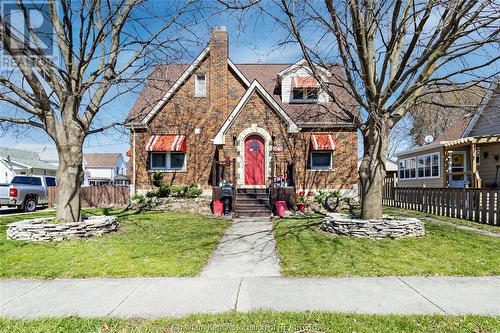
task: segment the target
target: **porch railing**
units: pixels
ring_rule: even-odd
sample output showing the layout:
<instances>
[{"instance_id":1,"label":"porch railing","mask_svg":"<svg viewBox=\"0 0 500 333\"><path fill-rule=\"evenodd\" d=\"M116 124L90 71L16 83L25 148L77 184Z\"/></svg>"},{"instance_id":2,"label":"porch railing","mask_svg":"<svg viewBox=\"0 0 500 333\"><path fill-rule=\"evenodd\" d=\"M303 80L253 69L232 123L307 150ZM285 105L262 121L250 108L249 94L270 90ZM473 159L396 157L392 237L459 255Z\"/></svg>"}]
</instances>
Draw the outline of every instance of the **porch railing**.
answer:
<instances>
[{"instance_id":1,"label":"porch railing","mask_svg":"<svg viewBox=\"0 0 500 333\"><path fill-rule=\"evenodd\" d=\"M295 173L296 175L295 165L294 161L284 160L277 160L273 159L271 163L270 187L274 188L275 187L295 187Z\"/></svg>"}]
</instances>

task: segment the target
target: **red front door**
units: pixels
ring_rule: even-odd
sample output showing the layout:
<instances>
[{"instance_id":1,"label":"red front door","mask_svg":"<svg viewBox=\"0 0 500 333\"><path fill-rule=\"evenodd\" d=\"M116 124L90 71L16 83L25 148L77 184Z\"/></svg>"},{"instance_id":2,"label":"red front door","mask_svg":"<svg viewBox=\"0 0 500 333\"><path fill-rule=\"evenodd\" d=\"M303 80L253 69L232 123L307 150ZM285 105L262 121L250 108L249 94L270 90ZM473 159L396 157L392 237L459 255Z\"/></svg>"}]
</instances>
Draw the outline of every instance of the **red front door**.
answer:
<instances>
[{"instance_id":1,"label":"red front door","mask_svg":"<svg viewBox=\"0 0 500 333\"><path fill-rule=\"evenodd\" d=\"M245 185L265 185L265 151L264 140L261 136L257 135L251 135L245 139L245 153L244 157L245 161Z\"/></svg>"}]
</instances>

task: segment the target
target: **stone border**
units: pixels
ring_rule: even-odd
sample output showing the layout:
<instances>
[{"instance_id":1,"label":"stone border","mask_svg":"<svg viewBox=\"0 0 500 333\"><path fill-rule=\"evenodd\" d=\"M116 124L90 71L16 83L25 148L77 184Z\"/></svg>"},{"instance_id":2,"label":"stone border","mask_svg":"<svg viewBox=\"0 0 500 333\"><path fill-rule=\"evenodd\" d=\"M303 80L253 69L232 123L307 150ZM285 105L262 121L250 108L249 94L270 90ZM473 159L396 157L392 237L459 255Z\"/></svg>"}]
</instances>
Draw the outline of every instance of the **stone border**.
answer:
<instances>
[{"instance_id":1,"label":"stone border","mask_svg":"<svg viewBox=\"0 0 500 333\"><path fill-rule=\"evenodd\" d=\"M385 217L381 220L365 220L357 219L345 214L331 213L324 218L320 227L324 231L340 235L376 239L381 239L388 238L399 239L405 237L419 237L425 235L425 228L423 223L419 220L415 218L396 219L389 217Z\"/></svg>"},{"instance_id":2,"label":"stone border","mask_svg":"<svg viewBox=\"0 0 500 333\"><path fill-rule=\"evenodd\" d=\"M52 241L61 241L65 239L71 239L86 238L94 236L100 236L118 230L119 226L116 217L108 216L93 216L83 219L83 222L61 223L49 223L55 220L53 217L47 218L41 218L19 221L7 225L7 239L16 240L21 240L37 242Z\"/></svg>"}]
</instances>

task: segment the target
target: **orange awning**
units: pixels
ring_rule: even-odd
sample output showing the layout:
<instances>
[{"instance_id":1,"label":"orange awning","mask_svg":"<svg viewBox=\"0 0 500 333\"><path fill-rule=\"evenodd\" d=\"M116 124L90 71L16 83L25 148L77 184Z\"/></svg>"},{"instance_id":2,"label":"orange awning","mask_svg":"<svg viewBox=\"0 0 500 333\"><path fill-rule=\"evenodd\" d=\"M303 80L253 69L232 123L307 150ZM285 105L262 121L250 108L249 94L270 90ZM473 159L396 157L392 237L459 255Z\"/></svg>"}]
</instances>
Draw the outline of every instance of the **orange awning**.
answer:
<instances>
[{"instance_id":1,"label":"orange awning","mask_svg":"<svg viewBox=\"0 0 500 333\"><path fill-rule=\"evenodd\" d=\"M312 149L315 150L335 150L335 140L332 134L324 133L326 134L311 134L311 141Z\"/></svg>"},{"instance_id":2,"label":"orange awning","mask_svg":"<svg viewBox=\"0 0 500 333\"><path fill-rule=\"evenodd\" d=\"M318 88L319 84L315 78L311 76L297 76L292 78L292 89L295 88Z\"/></svg>"},{"instance_id":3,"label":"orange awning","mask_svg":"<svg viewBox=\"0 0 500 333\"><path fill-rule=\"evenodd\" d=\"M146 151L160 152L167 151L171 151L186 152L186 139L185 135L153 135L149 137L149 138L145 146Z\"/></svg>"}]
</instances>

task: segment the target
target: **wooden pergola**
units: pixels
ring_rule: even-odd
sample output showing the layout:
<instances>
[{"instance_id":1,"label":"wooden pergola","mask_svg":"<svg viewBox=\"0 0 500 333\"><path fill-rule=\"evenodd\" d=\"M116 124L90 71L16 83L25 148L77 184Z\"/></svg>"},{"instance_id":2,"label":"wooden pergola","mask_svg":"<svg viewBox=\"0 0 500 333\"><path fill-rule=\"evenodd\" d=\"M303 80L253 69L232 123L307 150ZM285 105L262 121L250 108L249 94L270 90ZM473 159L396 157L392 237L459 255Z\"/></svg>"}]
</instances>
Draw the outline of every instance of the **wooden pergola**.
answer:
<instances>
[{"instance_id":1,"label":"wooden pergola","mask_svg":"<svg viewBox=\"0 0 500 333\"><path fill-rule=\"evenodd\" d=\"M447 187L449 187L449 176L457 175L462 176L466 175L470 177L470 186L476 188L481 188L481 180L478 173L476 160L477 154L477 146L481 144L497 143L500 142L500 135L495 135L491 136L485 136L467 137L447 142L444 144L443 159L444 181ZM458 148L466 148L469 152L469 160L470 170L463 172L448 172L449 160L449 151Z\"/></svg>"}]
</instances>

